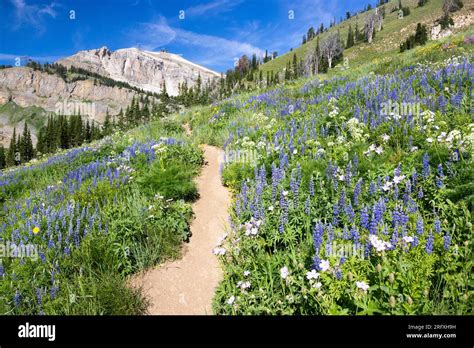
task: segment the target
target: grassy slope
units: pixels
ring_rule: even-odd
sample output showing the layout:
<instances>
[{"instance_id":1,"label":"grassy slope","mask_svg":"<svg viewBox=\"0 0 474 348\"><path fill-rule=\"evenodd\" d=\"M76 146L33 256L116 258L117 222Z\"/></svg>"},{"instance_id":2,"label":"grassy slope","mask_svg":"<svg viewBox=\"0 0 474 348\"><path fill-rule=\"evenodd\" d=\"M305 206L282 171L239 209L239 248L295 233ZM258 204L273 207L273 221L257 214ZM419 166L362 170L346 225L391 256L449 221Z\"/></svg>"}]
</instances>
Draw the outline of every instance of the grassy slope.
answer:
<instances>
[{"instance_id":1,"label":"grassy slope","mask_svg":"<svg viewBox=\"0 0 474 348\"><path fill-rule=\"evenodd\" d=\"M431 0L423 7L417 7L417 0L403 0L402 4L409 7L411 12L410 15L402 19L398 19L398 13L390 10L397 5L398 1L393 0L384 5L386 9L386 15L383 24L383 31L377 32L372 44L362 43L344 51L344 56L349 59L349 66L355 66L359 67L374 63L374 61L389 60L396 58L399 53L399 46L408 36L414 32L417 22L426 23L429 27L442 13L441 9L443 0ZM262 65L261 70L265 73L268 71L282 71L285 67L288 61L292 60L295 53L299 60L304 58L308 49L314 49L317 41L313 40L273 60ZM365 19L369 12L373 12L376 10L372 10L368 12L360 14L328 30L328 32L322 34L320 40L324 40L328 33L339 30L344 43L346 41L349 25L354 29L357 21L360 30L363 28ZM464 0L465 7L460 11L465 12L474 10L474 0Z\"/></svg>"},{"instance_id":2,"label":"grassy slope","mask_svg":"<svg viewBox=\"0 0 474 348\"><path fill-rule=\"evenodd\" d=\"M16 124L21 123L28 117L28 123L36 129L40 128L44 125L46 118L45 119L46 112L41 108L37 106L22 107L13 102L9 102L0 106L0 115L4 115L8 117L8 121L13 125L18 125Z\"/></svg>"}]
</instances>

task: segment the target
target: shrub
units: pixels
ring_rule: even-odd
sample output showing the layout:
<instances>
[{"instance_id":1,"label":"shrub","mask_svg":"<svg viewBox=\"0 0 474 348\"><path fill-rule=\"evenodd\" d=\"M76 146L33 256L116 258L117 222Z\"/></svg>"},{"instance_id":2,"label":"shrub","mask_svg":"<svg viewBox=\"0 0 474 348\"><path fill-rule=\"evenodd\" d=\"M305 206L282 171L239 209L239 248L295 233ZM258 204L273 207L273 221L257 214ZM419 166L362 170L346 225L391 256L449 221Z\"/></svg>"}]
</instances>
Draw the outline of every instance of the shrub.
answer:
<instances>
[{"instance_id":1,"label":"shrub","mask_svg":"<svg viewBox=\"0 0 474 348\"><path fill-rule=\"evenodd\" d=\"M171 161L163 168L159 162L153 163L149 169L145 172L143 176L138 179L139 184L152 195L159 194L163 196L167 199L174 199L193 200L198 197L198 193L196 185L192 179L197 169L193 166L188 165Z\"/></svg>"}]
</instances>

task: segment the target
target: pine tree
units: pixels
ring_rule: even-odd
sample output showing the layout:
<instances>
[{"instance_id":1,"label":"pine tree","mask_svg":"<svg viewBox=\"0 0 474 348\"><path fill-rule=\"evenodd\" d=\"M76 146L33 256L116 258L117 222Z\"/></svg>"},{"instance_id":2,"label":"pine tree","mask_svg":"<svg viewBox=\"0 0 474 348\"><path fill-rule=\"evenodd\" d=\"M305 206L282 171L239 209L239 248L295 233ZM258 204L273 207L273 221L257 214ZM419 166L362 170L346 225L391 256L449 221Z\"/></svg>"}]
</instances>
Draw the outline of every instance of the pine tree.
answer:
<instances>
[{"instance_id":1,"label":"pine tree","mask_svg":"<svg viewBox=\"0 0 474 348\"><path fill-rule=\"evenodd\" d=\"M354 35L352 29L351 24L349 24L348 35L347 39L346 48L349 48L354 46Z\"/></svg>"},{"instance_id":2,"label":"pine tree","mask_svg":"<svg viewBox=\"0 0 474 348\"><path fill-rule=\"evenodd\" d=\"M106 136L111 134L112 130L112 125L110 120L110 116L108 111L107 109L103 127L103 135Z\"/></svg>"},{"instance_id":3,"label":"pine tree","mask_svg":"<svg viewBox=\"0 0 474 348\"><path fill-rule=\"evenodd\" d=\"M118 116L118 128L123 131L124 129L125 131L126 123L126 119L124 113L122 109L120 109Z\"/></svg>"},{"instance_id":4,"label":"pine tree","mask_svg":"<svg viewBox=\"0 0 474 348\"><path fill-rule=\"evenodd\" d=\"M85 135L84 137L86 142L90 142L92 140L91 129L90 123L88 119L86 122L85 129Z\"/></svg>"},{"instance_id":5,"label":"pine tree","mask_svg":"<svg viewBox=\"0 0 474 348\"><path fill-rule=\"evenodd\" d=\"M37 154L43 154L47 153L45 141L45 128L43 127L41 127L38 132L37 138L36 151Z\"/></svg>"},{"instance_id":6,"label":"pine tree","mask_svg":"<svg viewBox=\"0 0 474 348\"><path fill-rule=\"evenodd\" d=\"M0 169L4 169L6 166L6 157L5 150L3 145L0 145Z\"/></svg>"},{"instance_id":7,"label":"pine tree","mask_svg":"<svg viewBox=\"0 0 474 348\"><path fill-rule=\"evenodd\" d=\"M15 165L16 147L17 143L16 136L16 128L14 128L11 140L10 141L10 145L7 154L7 164L8 166L12 166Z\"/></svg>"},{"instance_id":8,"label":"pine tree","mask_svg":"<svg viewBox=\"0 0 474 348\"><path fill-rule=\"evenodd\" d=\"M298 76L298 66L297 57L295 53L294 53L293 57L292 68L292 76L295 80Z\"/></svg>"},{"instance_id":9,"label":"pine tree","mask_svg":"<svg viewBox=\"0 0 474 348\"><path fill-rule=\"evenodd\" d=\"M33 146L30 132L27 125L26 120L25 122L23 132L23 134L21 138L21 140L19 140L20 145L20 149L21 161L23 163L30 161L33 157L34 155L33 150Z\"/></svg>"}]
</instances>

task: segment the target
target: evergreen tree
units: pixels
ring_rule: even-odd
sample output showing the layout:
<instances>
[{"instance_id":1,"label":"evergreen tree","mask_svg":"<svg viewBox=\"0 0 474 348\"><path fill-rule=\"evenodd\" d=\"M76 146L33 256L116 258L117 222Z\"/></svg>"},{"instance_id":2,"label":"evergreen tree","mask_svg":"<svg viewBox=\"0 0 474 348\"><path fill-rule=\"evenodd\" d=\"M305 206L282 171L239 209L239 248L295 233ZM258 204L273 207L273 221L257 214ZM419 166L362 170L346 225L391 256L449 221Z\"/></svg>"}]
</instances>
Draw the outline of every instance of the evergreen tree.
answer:
<instances>
[{"instance_id":1,"label":"evergreen tree","mask_svg":"<svg viewBox=\"0 0 474 348\"><path fill-rule=\"evenodd\" d=\"M297 57L295 53L294 53L293 57L292 68L292 77L296 79L298 76L298 66Z\"/></svg>"},{"instance_id":2,"label":"evergreen tree","mask_svg":"<svg viewBox=\"0 0 474 348\"><path fill-rule=\"evenodd\" d=\"M23 132L20 142L20 148L21 162L24 163L29 161L33 158L34 154L32 141L31 136L31 134L28 128L26 121L25 122Z\"/></svg>"},{"instance_id":3,"label":"evergreen tree","mask_svg":"<svg viewBox=\"0 0 474 348\"><path fill-rule=\"evenodd\" d=\"M14 128L11 140L10 141L10 145L7 154L7 164L8 166L12 166L15 165L16 148L17 144L16 133L16 128Z\"/></svg>"},{"instance_id":4,"label":"evergreen tree","mask_svg":"<svg viewBox=\"0 0 474 348\"><path fill-rule=\"evenodd\" d=\"M251 70L253 71L257 69L257 57L255 53L252 56L251 66Z\"/></svg>"},{"instance_id":5,"label":"evergreen tree","mask_svg":"<svg viewBox=\"0 0 474 348\"><path fill-rule=\"evenodd\" d=\"M104 136L110 135L112 132L112 125L110 120L110 116L108 111L107 109L103 127L103 132Z\"/></svg>"},{"instance_id":6,"label":"evergreen tree","mask_svg":"<svg viewBox=\"0 0 474 348\"><path fill-rule=\"evenodd\" d=\"M125 130L126 126L126 118L122 109L120 109L118 116L118 128L121 130Z\"/></svg>"},{"instance_id":7,"label":"evergreen tree","mask_svg":"<svg viewBox=\"0 0 474 348\"><path fill-rule=\"evenodd\" d=\"M348 31L348 35L347 39L346 48L349 48L354 46L354 36L351 25L350 23Z\"/></svg>"},{"instance_id":8,"label":"evergreen tree","mask_svg":"<svg viewBox=\"0 0 474 348\"><path fill-rule=\"evenodd\" d=\"M4 169L6 166L6 157L5 150L3 146L4 145L0 145L0 169Z\"/></svg>"},{"instance_id":9,"label":"evergreen tree","mask_svg":"<svg viewBox=\"0 0 474 348\"><path fill-rule=\"evenodd\" d=\"M90 142L92 139L92 135L91 128L89 120L87 120L86 123L85 130L85 134L84 138L86 142Z\"/></svg>"}]
</instances>

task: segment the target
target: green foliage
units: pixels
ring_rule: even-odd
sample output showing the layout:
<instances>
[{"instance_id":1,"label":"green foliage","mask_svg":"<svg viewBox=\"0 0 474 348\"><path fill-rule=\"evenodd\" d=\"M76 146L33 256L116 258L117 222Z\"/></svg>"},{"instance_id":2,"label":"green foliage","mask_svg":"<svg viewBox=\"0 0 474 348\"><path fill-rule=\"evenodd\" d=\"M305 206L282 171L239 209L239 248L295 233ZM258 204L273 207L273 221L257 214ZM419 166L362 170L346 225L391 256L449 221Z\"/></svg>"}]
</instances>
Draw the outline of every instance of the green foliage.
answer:
<instances>
[{"instance_id":1,"label":"green foliage","mask_svg":"<svg viewBox=\"0 0 474 348\"><path fill-rule=\"evenodd\" d=\"M185 164L175 162L170 160L169 162L163 163L156 162L142 175L138 181L143 190L150 192L156 192L168 199L174 199L195 200L198 196L197 188L192 179L193 176L196 172L196 168Z\"/></svg>"},{"instance_id":2,"label":"green foliage","mask_svg":"<svg viewBox=\"0 0 474 348\"><path fill-rule=\"evenodd\" d=\"M425 45L428 40L428 34L426 26L421 24L422 23L418 23L417 26L415 34L408 37L405 42L400 45L400 52L404 52L405 50L409 50L413 48L418 45Z\"/></svg>"}]
</instances>

